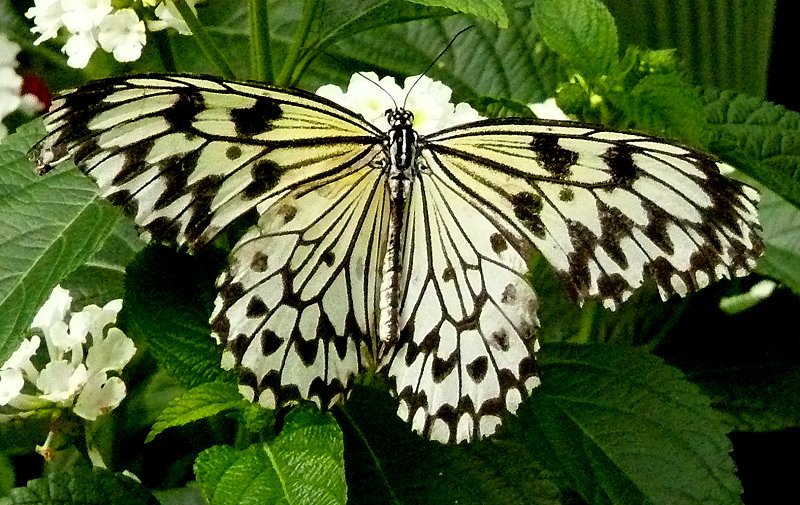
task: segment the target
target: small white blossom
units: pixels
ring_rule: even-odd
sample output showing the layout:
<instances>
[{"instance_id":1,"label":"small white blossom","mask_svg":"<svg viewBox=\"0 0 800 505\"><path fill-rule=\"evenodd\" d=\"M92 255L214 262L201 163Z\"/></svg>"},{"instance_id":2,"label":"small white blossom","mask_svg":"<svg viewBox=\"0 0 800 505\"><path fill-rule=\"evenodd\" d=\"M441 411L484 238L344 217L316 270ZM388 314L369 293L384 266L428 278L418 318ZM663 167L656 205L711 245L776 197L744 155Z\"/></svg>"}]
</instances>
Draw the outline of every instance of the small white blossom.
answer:
<instances>
[{"instance_id":1,"label":"small white blossom","mask_svg":"<svg viewBox=\"0 0 800 505\"><path fill-rule=\"evenodd\" d=\"M28 108L31 103L41 108L41 104L35 96L28 94L22 95L23 78L16 73L17 62L16 58L20 50L19 45L10 40L5 34L0 33L0 138L4 138L8 131L2 122L5 117L19 109Z\"/></svg>"},{"instance_id":2,"label":"small white blossom","mask_svg":"<svg viewBox=\"0 0 800 505\"><path fill-rule=\"evenodd\" d=\"M168 28L172 28L182 35L191 35L191 31L172 0L165 0L156 7L154 13L158 19L148 21L147 26L149 30L154 31L162 30ZM198 2L189 0L187 3L192 10L196 12L195 4Z\"/></svg>"},{"instance_id":3,"label":"small white blossom","mask_svg":"<svg viewBox=\"0 0 800 505\"><path fill-rule=\"evenodd\" d=\"M425 76L413 76L406 79L402 89L390 76L379 80L376 74L370 72L362 74L353 74L346 92L334 85L326 85L319 88L317 94L333 101L359 114L380 129L386 131L389 127L385 112L398 107L408 109L414 116L414 127L420 134L427 134L446 127L480 119L482 118L472 107L465 103L454 105L450 102L452 90L440 82L431 79Z\"/></svg>"},{"instance_id":4,"label":"small white blossom","mask_svg":"<svg viewBox=\"0 0 800 505\"><path fill-rule=\"evenodd\" d=\"M572 119L564 113L557 104L555 98L547 98L544 102L529 104L528 106L539 119L544 119L568 121Z\"/></svg>"},{"instance_id":5,"label":"small white blossom","mask_svg":"<svg viewBox=\"0 0 800 505\"><path fill-rule=\"evenodd\" d=\"M39 33L40 35L33 43L37 45L45 41L56 37L59 29L63 26L62 17L64 13L61 0L34 0L34 6L28 9L25 14L26 17L33 19L34 27L30 29L34 33Z\"/></svg>"},{"instance_id":6,"label":"small white blossom","mask_svg":"<svg viewBox=\"0 0 800 505\"><path fill-rule=\"evenodd\" d=\"M21 370L12 368L0 370L0 406L5 406L14 398L20 394L24 385L24 379Z\"/></svg>"},{"instance_id":7,"label":"small white blossom","mask_svg":"<svg viewBox=\"0 0 800 505\"><path fill-rule=\"evenodd\" d=\"M72 33L84 33L89 32L100 25L113 10L110 0L61 0L62 7L64 12L60 18L65 28Z\"/></svg>"},{"instance_id":8,"label":"small white blossom","mask_svg":"<svg viewBox=\"0 0 800 505\"><path fill-rule=\"evenodd\" d=\"M61 51L68 55L67 65L74 68L86 68L90 58L98 46L94 36L92 32L74 33L67 41Z\"/></svg>"},{"instance_id":9,"label":"small white blossom","mask_svg":"<svg viewBox=\"0 0 800 505\"><path fill-rule=\"evenodd\" d=\"M93 420L118 406L127 393L123 380L109 373L119 373L135 354L136 349L131 339L113 325L121 306L121 300L115 300L102 307L90 305L75 313L68 312L72 299L68 291L57 286L35 316L32 329L44 335L49 361L39 370L32 364L41 343L39 334L24 340L20 346L0 368L0 421L25 416L25 411L53 405L72 409L75 414L88 420ZM11 416L7 412L9 407L17 410Z\"/></svg>"},{"instance_id":10,"label":"small white blossom","mask_svg":"<svg viewBox=\"0 0 800 505\"><path fill-rule=\"evenodd\" d=\"M116 60L122 62L136 61L141 55L143 46L146 44L145 25L139 18L133 9L122 9L106 17L99 25L98 38L101 47L106 51L112 53Z\"/></svg>"}]
</instances>

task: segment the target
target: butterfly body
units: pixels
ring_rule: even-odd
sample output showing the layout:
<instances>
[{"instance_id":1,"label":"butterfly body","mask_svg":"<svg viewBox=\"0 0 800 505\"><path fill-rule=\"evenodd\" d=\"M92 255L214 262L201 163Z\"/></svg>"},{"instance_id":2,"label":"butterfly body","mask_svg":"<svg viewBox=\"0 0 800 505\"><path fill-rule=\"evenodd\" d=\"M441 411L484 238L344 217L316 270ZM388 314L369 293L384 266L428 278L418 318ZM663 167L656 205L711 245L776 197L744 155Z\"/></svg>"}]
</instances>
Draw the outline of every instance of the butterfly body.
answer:
<instances>
[{"instance_id":1,"label":"butterfly body","mask_svg":"<svg viewBox=\"0 0 800 505\"><path fill-rule=\"evenodd\" d=\"M608 131L586 124L518 119L479 121L421 135L412 126L413 115L401 109L389 113L390 127L384 132L348 109L310 93L207 77L153 74L97 81L59 97L45 119L48 133L35 154L42 171L68 157L99 183L101 193L124 207L140 227L157 238L199 248L234 219L255 209L261 218L234 246L229 265L218 281L219 293L211 319L212 334L225 348L222 365L238 372L242 394L271 409L307 398L326 409L347 395L355 375L370 367L384 373L400 403L397 413L422 435L445 443L472 440L494 433L505 413L514 411L539 383L536 364L538 299L526 278L530 256L540 254L552 264L574 300L598 299L613 309L649 278L665 296L693 291L715 280L748 273L761 251L754 190L722 176L717 161L695 150L645 135Z\"/></svg>"}]
</instances>

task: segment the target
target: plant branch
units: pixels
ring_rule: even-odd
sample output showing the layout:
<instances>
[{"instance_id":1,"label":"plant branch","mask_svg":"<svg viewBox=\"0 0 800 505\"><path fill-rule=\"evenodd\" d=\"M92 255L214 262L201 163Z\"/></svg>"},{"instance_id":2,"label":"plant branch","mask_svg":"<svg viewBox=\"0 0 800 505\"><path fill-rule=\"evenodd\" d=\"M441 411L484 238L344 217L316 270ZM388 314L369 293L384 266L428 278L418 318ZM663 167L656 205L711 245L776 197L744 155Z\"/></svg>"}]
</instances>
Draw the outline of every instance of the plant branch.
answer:
<instances>
[{"instance_id":1,"label":"plant branch","mask_svg":"<svg viewBox=\"0 0 800 505\"><path fill-rule=\"evenodd\" d=\"M267 0L249 0L250 28L251 34L250 38L251 42L251 71L252 77L261 82L274 83L274 78L272 64L270 35L268 17L268 9Z\"/></svg>"},{"instance_id":2,"label":"plant branch","mask_svg":"<svg viewBox=\"0 0 800 505\"><path fill-rule=\"evenodd\" d=\"M201 50L209 61L215 65L224 78L231 79L236 79L232 70L225 60L222 54L211 38L208 32L199 20L194 12L188 5L185 0L175 0L174 4L194 36L197 43Z\"/></svg>"},{"instance_id":3,"label":"plant branch","mask_svg":"<svg viewBox=\"0 0 800 505\"><path fill-rule=\"evenodd\" d=\"M285 86L290 84L295 68L299 64L300 54L309 34L316 14L319 9L320 0L306 0L303 9L302 16L297 28L292 42L287 53L280 73L276 82L278 86Z\"/></svg>"}]
</instances>

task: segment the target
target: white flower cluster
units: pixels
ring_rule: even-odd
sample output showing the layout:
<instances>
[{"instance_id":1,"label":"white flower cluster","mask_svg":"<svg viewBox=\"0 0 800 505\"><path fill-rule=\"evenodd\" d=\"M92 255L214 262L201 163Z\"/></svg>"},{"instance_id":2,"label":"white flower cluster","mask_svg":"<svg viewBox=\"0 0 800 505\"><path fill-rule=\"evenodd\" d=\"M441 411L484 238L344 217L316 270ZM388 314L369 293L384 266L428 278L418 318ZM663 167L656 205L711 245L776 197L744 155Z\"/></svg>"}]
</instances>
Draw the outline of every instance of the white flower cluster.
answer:
<instances>
[{"instance_id":1,"label":"white flower cluster","mask_svg":"<svg viewBox=\"0 0 800 505\"><path fill-rule=\"evenodd\" d=\"M95 305L86 306L79 312L70 313L71 296L67 290L56 286L48 299L36 315L31 326L36 333L23 341L19 348L0 367L0 422L25 416L26 412L45 407L59 406L72 409L75 414L87 420L94 420L118 406L126 394L126 385L118 376L109 376L109 372L120 372L133 356L136 350L133 341L114 325L123 300L113 300L102 307ZM34 363L44 356L36 356L43 336L49 361L39 370Z\"/></svg>"},{"instance_id":2,"label":"white flower cluster","mask_svg":"<svg viewBox=\"0 0 800 505\"><path fill-rule=\"evenodd\" d=\"M33 43L35 44L57 37L61 28L65 28L69 36L61 51L68 55L67 65L76 68L84 68L88 63L91 56L98 47L112 54L117 61L124 62L136 61L140 56L146 41L145 24L134 9L130 7L116 9L110 0L34 0L34 5L25 13L26 17L33 19L34 26L30 30L40 35ZM190 34L185 22L178 12L172 0L142 0L143 7L155 7L154 12L156 19L148 22L147 28L154 31L172 27L182 34ZM186 0L192 9L199 0Z\"/></svg>"},{"instance_id":3,"label":"white flower cluster","mask_svg":"<svg viewBox=\"0 0 800 505\"><path fill-rule=\"evenodd\" d=\"M379 78L374 72L353 74L346 92L334 85L324 85L317 90L317 94L362 115L365 119L384 131L390 128L385 115L386 110L401 106L414 114L413 127L421 134L429 134L444 128L482 119L476 110L466 103L461 103L454 105L450 102L452 90L442 83L425 76L410 76L404 82L404 87L398 86L392 77Z\"/></svg>"},{"instance_id":4,"label":"white flower cluster","mask_svg":"<svg viewBox=\"0 0 800 505\"><path fill-rule=\"evenodd\" d=\"M22 110L27 113L33 113L41 110L42 105L33 94L22 94L23 78L16 73L17 61L16 56L20 51L20 46L8 39L4 34L0 33L0 139L6 136L8 131L1 121L7 116L17 110Z\"/></svg>"}]
</instances>

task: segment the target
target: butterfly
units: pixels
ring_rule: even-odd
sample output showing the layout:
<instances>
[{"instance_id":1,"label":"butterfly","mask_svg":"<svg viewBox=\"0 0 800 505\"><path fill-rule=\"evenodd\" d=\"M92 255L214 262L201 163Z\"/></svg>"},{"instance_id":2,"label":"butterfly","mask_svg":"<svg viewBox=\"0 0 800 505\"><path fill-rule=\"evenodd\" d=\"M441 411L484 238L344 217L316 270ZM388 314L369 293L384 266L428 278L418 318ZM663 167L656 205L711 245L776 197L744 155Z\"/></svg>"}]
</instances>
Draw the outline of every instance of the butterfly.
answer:
<instances>
[{"instance_id":1,"label":"butterfly","mask_svg":"<svg viewBox=\"0 0 800 505\"><path fill-rule=\"evenodd\" d=\"M448 443L474 440L491 434L540 382L536 361L539 301L527 279L527 262L536 251L550 262L574 301L597 299L613 310L649 277L664 297L695 291L718 279L747 274L764 248L759 235L756 190L721 175L721 163L698 151L646 135L611 131L580 123L513 118L477 121L422 135L413 128L413 114L398 106L387 111L388 128L383 130L336 103L305 91L189 75L150 74L98 80L60 95L44 118L47 133L33 153L42 174L69 157L98 184L102 195L121 206L150 237L197 249L238 218L255 210L258 220L233 247L228 266L217 282L219 291L211 319L212 336L224 347L222 365L237 372L242 394L270 409L309 399L325 410L348 395L356 375L368 368L383 373L399 401L398 415L426 438Z\"/></svg>"}]
</instances>

